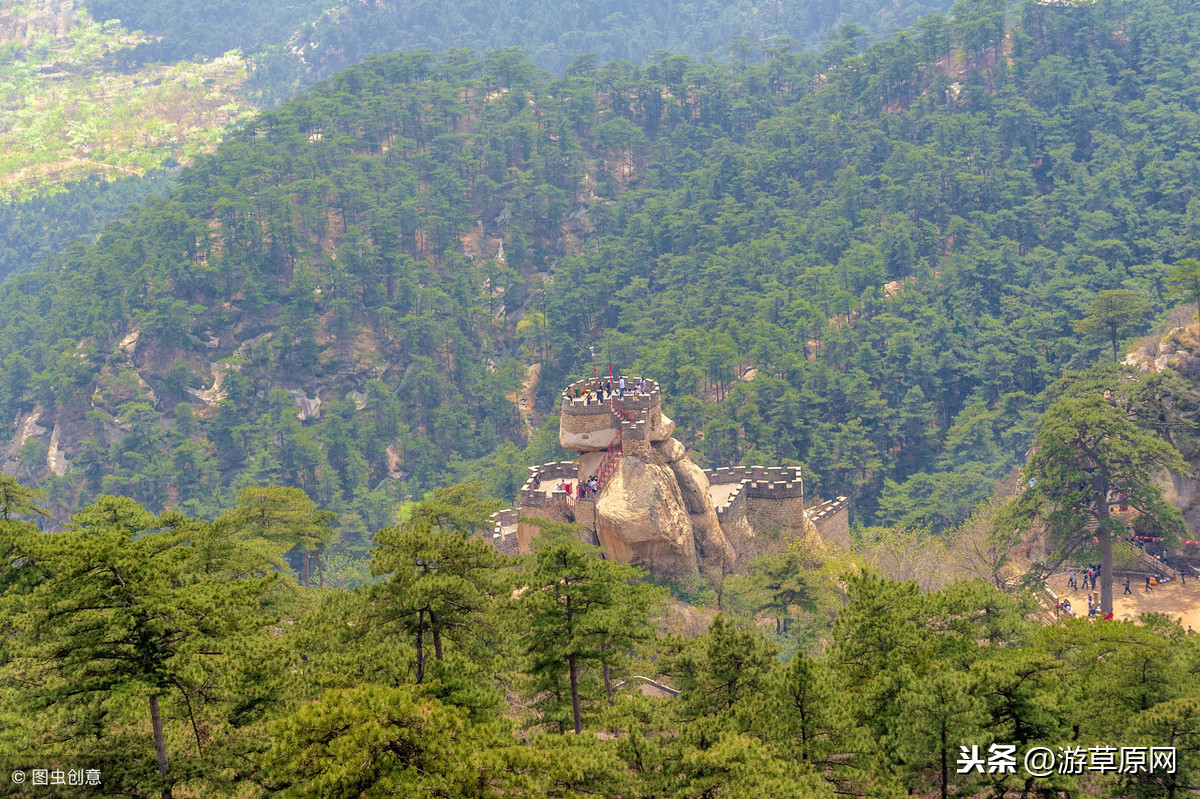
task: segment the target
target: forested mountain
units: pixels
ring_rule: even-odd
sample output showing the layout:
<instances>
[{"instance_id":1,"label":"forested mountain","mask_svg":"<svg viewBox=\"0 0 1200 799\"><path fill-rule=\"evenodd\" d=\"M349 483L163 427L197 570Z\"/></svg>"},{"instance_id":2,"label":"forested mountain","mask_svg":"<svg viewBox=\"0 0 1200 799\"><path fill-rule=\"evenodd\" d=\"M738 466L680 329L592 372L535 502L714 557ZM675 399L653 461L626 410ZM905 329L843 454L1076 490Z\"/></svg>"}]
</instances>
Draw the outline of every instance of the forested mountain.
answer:
<instances>
[{"instance_id":1,"label":"forested mountain","mask_svg":"<svg viewBox=\"0 0 1200 799\"><path fill-rule=\"evenodd\" d=\"M511 398L531 361L541 362L544 398L585 368L589 344L600 358L659 378L688 442L713 466L741 461L802 463L813 494L852 493L862 519L946 525L960 521L1025 452L1040 393L1066 367L1089 363L1109 344L1075 332L1099 292L1125 287L1144 299L1151 314L1164 311L1163 264L1194 253L1199 207L1188 189L1195 179L1193 10L1164 2L1082 7L1026 5L1007 35L987 8L961 7L956 25L939 17L855 56L849 43L835 61L771 50L764 61L717 65L664 54L643 70L625 62L582 65L554 79L510 49L485 55L415 53L372 59L255 121L184 176L170 195L36 272L5 283L0 301L1 406L10 426L10 467L49 486L60 509L101 491L126 493L152 506L212 512L242 486L270 481L302 487L320 503L378 524L392 498L486 473L489 492L510 497L527 459L555 454L547 443L523 454L524 429ZM293 399L320 392L321 419L297 420Z\"/></svg>"},{"instance_id":2,"label":"forested mountain","mask_svg":"<svg viewBox=\"0 0 1200 799\"><path fill-rule=\"evenodd\" d=\"M68 0L41 2L9 0L0 4L0 205L0 278L36 266L80 236L94 235L102 225L159 190L170 170L217 145L228 126L255 110L242 89L248 75L248 64L235 54L202 62L146 63L134 54L149 39L114 22L97 23Z\"/></svg>"},{"instance_id":3,"label":"forested mountain","mask_svg":"<svg viewBox=\"0 0 1200 799\"><path fill-rule=\"evenodd\" d=\"M144 3L126 0L86 0L83 5L94 19L101 21L118 20L127 29L150 32L155 39L141 43L133 57L145 62L172 61L202 57L214 58L236 48L250 55L286 43L300 26L311 22L336 4L336 0L260 0L252 3L241 0L222 0L218 2L170 2L166 0L148 0Z\"/></svg>"},{"instance_id":4,"label":"forested mountain","mask_svg":"<svg viewBox=\"0 0 1200 799\"><path fill-rule=\"evenodd\" d=\"M605 61L621 58L642 62L662 47L693 56L711 52L721 59L757 57L755 42L768 42L780 49L815 46L836 24L853 23L866 27L848 29L845 35L859 40L913 21L924 11L944 11L949 3L918 4L795 2L760 9L740 0L705 4L503 4L470 2L409 4L378 2L336 5L335 0L295 2L136 2L96 0L84 3L8 0L0 4L0 74L7 106L0 118L0 195L11 201L0 204L0 278L29 268L78 237L91 236L130 205L153 192L155 183L140 180L147 170L172 169L213 146L226 128L260 105L272 106L306 86L370 55L406 49L467 47L479 51L523 45L536 63L559 74L578 54Z\"/></svg>"},{"instance_id":5,"label":"forested mountain","mask_svg":"<svg viewBox=\"0 0 1200 799\"><path fill-rule=\"evenodd\" d=\"M0 762L23 775L60 775L54 794L127 796L824 797L1091 795L1180 797L1200 774L1199 640L1168 617L1063 619L1015 582L1037 579L1041 552L1095 553L1112 576L1115 493L1167 538L1185 522L1154 481L1195 454L1200 393L1169 367L1200 363L1193 311L1199 301L1200 10L1182 1L1024 5L1014 11L972 0L860 52L853 29L815 54L767 44L725 64L660 51L646 65L579 58L559 77L512 48L375 56L248 122L146 205L0 287L0 415L7 439L0 485ZM656 378L680 438L707 464L801 463L808 496L850 493L857 522L895 525L837 553L809 537L773 538L743 572L659 587L552 522L542 523L533 554L506 559L476 535L525 477L525 464L559 458L553 414L563 384L597 363ZM1146 376L1091 365L1120 358L1126 342L1174 314L1173 330L1138 346ZM891 582L870 572L917 551L924 584ZM976 504L1028 457L1014 502ZM1035 777L1022 755L1043 746L1060 767Z\"/></svg>"},{"instance_id":6,"label":"forested mountain","mask_svg":"<svg viewBox=\"0 0 1200 799\"><path fill-rule=\"evenodd\" d=\"M757 49L764 45L781 48L818 49L826 40L872 38L912 24L925 14L945 12L951 4L942 0L912 2L785 0L765 5L747 1L697 2L607 0L593 3L524 2L514 3L459 0L453 2L374 0L340 5L301 28L287 48L275 48L261 59L266 74L277 81L286 76L297 85L306 85L371 55L421 47L439 51L465 47L476 52L519 45L536 64L559 75L579 57L597 61L627 60L644 66L658 51L691 56L714 55L720 60L758 58Z\"/></svg>"},{"instance_id":7,"label":"forested mountain","mask_svg":"<svg viewBox=\"0 0 1200 799\"><path fill-rule=\"evenodd\" d=\"M918 2L786 0L762 6L743 0L688 2L606 0L592 3L444 1L397 2L393 0L343 3L332 0L203 3L199 2L132 2L128 0L87 0L85 7L99 21L118 19L126 28L154 33L156 39L140 45L136 56L143 61L214 57L235 48L260 57L259 85L273 98L288 96L287 84L308 85L369 56L411 49L447 50L464 47L479 52L511 46L522 47L534 63L559 74L578 56L587 54L602 61L624 59L641 64L660 48L695 57L708 53L723 57L729 50L742 57L758 43L788 43L812 50L841 25L856 26L855 35L881 35L912 24L923 14L946 11L951 4L945 0L926 0Z\"/></svg>"}]
</instances>

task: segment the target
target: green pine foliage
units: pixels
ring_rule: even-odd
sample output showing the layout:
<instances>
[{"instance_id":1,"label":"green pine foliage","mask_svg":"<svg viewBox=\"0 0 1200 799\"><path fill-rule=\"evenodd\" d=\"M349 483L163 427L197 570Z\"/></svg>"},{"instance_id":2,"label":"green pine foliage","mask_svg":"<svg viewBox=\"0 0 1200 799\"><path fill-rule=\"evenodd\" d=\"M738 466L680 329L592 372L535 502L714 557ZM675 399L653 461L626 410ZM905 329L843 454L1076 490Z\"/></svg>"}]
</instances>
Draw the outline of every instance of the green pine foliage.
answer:
<instances>
[{"instance_id":1,"label":"green pine foliage","mask_svg":"<svg viewBox=\"0 0 1200 799\"><path fill-rule=\"evenodd\" d=\"M1161 285L1169 264L1194 255L1184 103L1167 115L1154 110L1192 85L1182 40L1196 23L1194 11L1165 4L1022 8L1011 26L1012 50L999 58L990 16L932 20L865 51L796 55L768 48L762 59L721 65L661 54L643 69L619 61L553 78L510 48L485 55L413 53L369 60L251 124L182 177L173 192L44 268L7 283L0 297L0 411L15 425L39 404L64 425L72 476L55 482L29 448L24 466L61 514L101 492L125 493L155 508L215 514L245 485L295 486L354 526L363 553L365 531L393 524L389 503L452 481L485 479L485 491L509 500L533 454L559 455L540 438L529 443L512 399L531 361L540 363L543 411L562 382L592 368L588 354L661 380L682 436L710 466L759 461L803 464L812 495L851 494L863 521L953 527L1021 459L1031 439L1041 394L1066 367L1086 365L1135 328L1122 322L1082 340L1071 323L1090 318L1102 292L1118 292L1152 316L1170 307ZM285 388L323 398L321 419L301 421Z\"/></svg>"},{"instance_id":2,"label":"green pine foliage","mask_svg":"<svg viewBox=\"0 0 1200 799\"><path fill-rule=\"evenodd\" d=\"M305 590L279 557L292 537L271 528L298 526L304 503L272 503L273 525L241 509L210 521L152 514L128 498L105 497L83 510L60 532L42 532L24 518L39 515L31 492L6 477L0 572L0 759L16 768L99 768L106 790L126 795L582 797L1005 795L1031 790L1024 772L958 771L963 748L1014 745L1019 760L1030 747L1174 746L1175 773L1058 772L1032 783L1039 791L1168 797L1197 778L1196 671L1200 645L1174 622L1153 614L1136 623L1075 619L1048 623L1031 596L965 580L931 593L851 568L837 573L779 559L751 565L744 579L765 589L804 594L721 615L695 638L665 635L671 613L639 569L605 560L566 526L547 526L533 556L505 560L455 528L431 526L445 498L418 504L413 524L381 532L377 559L384 582L371 588ZM813 601L834 610L819 644L786 656L759 630ZM440 642L422 651L421 636Z\"/></svg>"}]
</instances>

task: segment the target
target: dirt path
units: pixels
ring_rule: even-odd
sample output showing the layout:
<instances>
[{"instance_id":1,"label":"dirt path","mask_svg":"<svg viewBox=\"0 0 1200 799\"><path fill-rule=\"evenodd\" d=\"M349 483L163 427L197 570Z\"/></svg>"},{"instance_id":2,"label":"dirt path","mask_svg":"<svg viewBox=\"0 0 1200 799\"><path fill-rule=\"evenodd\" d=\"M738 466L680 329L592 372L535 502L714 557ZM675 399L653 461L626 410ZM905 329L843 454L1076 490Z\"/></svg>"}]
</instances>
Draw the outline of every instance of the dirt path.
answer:
<instances>
[{"instance_id":1,"label":"dirt path","mask_svg":"<svg viewBox=\"0 0 1200 799\"><path fill-rule=\"evenodd\" d=\"M1114 618L1121 620L1134 620L1146 613L1164 613L1187 629L1189 625L1200 632L1200 582L1190 577L1183 586L1177 577L1169 582L1155 586L1151 592L1147 592L1144 579L1131 581L1131 595L1125 595L1121 579L1116 580L1113 585L1114 607ZM1051 578L1048 585L1061 597L1070 599L1073 608L1084 616L1087 611L1087 591L1082 588L1073 591L1066 587L1067 577L1061 574ZM1099 585L1095 593L1099 594Z\"/></svg>"},{"instance_id":2,"label":"dirt path","mask_svg":"<svg viewBox=\"0 0 1200 799\"><path fill-rule=\"evenodd\" d=\"M525 378L518 393L513 395L508 395L509 399L514 402L529 434L541 426L542 419L535 409L534 402L536 391L540 378L541 365L535 362L527 368Z\"/></svg>"}]
</instances>

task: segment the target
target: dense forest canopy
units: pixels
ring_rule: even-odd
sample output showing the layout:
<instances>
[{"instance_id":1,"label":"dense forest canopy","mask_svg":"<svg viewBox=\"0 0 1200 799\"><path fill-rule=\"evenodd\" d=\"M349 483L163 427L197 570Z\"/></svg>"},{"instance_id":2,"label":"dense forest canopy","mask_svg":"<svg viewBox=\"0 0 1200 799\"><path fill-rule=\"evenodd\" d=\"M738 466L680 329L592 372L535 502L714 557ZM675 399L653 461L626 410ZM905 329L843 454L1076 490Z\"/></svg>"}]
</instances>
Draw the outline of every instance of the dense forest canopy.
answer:
<instances>
[{"instance_id":1,"label":"dense forest canopy","mask_svg":"<svg viewBox=\"0 0 1200 799\"><path fill-rule=\"evenodd\" d=\"M529 457L555 454L544 435L526 453L523 427L510 398L531 362L541 363L544 398L588 366L588 352L662 381L687 442L712 465L754 461L803 464L812 494L850 493L863 519L947 527L960 521L1027 448L1041 393L1064 369L1100 358L1110 341L1075 332L1100 291L1135 291L1151 311L1129 334L1169 307L1161 279L1168 263L1195 253L1198 200L1189 195L1197 168L1192 131L1195 12L1166 2L1068 7L1027 4L1005 36L988 8L966 4L856 55L850 42L819 55L766 47L761 58L720 65L659 53L644 70L626 62L580 63L556 79L510 48L485 55L415 53L372 59L255 121L182 178L171 194L42 269L4 284L0 351L7 364L0 399L12 435L34 407L63 425L70 472L47 482L63 509L99 491L126 491L156 509L179 505L206 512L228 502L228 491L266 479L303 488L322 504L357 503L359 517L377 519L385 492L414 495L457 477L486 476L491 492L509 498ZM34 477L47 477L45 443L29 437L13 453ZM285 389L323 394L322 418L301 423ZM220 374L222 399L195 400Z\"/></svg>"},{"instance_id":2,"label":"dense forest canopy","mask_svg":"<svg viewBox=\"0 0 1200 799\"><path fill-rule=\"evenodd\" d=\"M1198 10L1178 0L1069 5L967 0L861 52L859 30L845 29L813 53L783 42L747 43L726 63L658 50L645 63L584 57L551 74L517 48L377 55L249 122L142 207L0 287L0 415L7 433L0 502L0 760L15 768L92 768L110 794L153 796L883 797L1054 794L1178 797L1200 770L1199 640L1170 618L1060 620L1018 584L1045 564L1009 570L1015 536L1043 526L1052 551L1090 554L1093 541L1111 576L1111 491L1170 536L1184 524L1154 479L1163 471L1188 472L1200 410L1195 384L1170 371L1140 376L1110 363L1183 300L1188 321L1200 296ZM774 538L742 573L663 586L579 541L573 528L545 521L531 555L506 559L478 538L534 463L559 458L554 413L561 387L597 364L657 379L680 438L706 464L802 464L808 496L851 495L860 547L834 553L810 538ZM960 768L963 750L993 752L1046 747L1063 758L1170 747L1171 767L1029 772ZM1026 460L1016 502L979 504Z\"/></svg>"},{"instance_id":3,"label":"dense forest canopy","mask_svg":"<svg viewBox=\"0 0 1200 799\"><path fill-rule=\"evenodd\" d=\"M0 7L0 72L10 107L0 130L10 144L0 170L10 202L0 204L0 278L31 268L79 237L93 237L103 225L156 192L162 177L143 179L146 170L173 169L211 147L225 125L257 107L271 107L313 83L371 55L410 49L446 50L465 47L478 52L521 45L533 61L559 75L580 55L588 64L623 59L642 64L662 48L694 57L710 53L720 60L761 57L754 42L771 42L776 48L816 48L837 25L851 25L844 34L862 46L869 37L914 22L921 13L946 11L946 1L897 7L879 3L789 3L760 8L739 0L701 4L653 3L520 4L355 2L335 7L334 0L295 2L129 2L114 0L32 2L25 0ZM233 76L221 64L228 60L249 69ZM188 102L177 102L181 88Z\"/></svg>"},{"instance_id":4,"label":"dense forest canopy","mask_svg":"<svg viewBox=\"0 0 1200 799\"><path fill-rule=\"evenodd\" d=\"M467 534L470 512L447 521L437 507L450 493L418 504L408 522L379 531L372 565L379 582L357 591L299 586L275 564L317 521L303 498L246 491L235 509L211 521L152 514L128 499L106 497L79 512L64 530L45 534L21 519L37 512L36 497L7 477L0 479L0 619L6 635L0 654L0 758L14 771L91 769L109 796L188 796L653 797L1017 796L1030 793L1177 797L1197 778L1200 726L1194 674L1200 654L1200 640L1160 615L1139 624L1078 619L1045 625L1030 600L975 579L932 591L862 573L818 569L800 548L771 556L728 590L726 611L699 634L666 633L681 622L639 570L601 557L562 526L546 526L533 555L509 560ZM824 652L783 657L753 621L760 608L795 628L820 630ZM1052 752L1052 769L1032 777L1024 755L1037 747ZM65 781L58 796L95 796L96 787L69 788ZM992 768L1007 750L1014 768ZM802 575L781 586L768 575Z\"/></svg>"},{"instance_id":5,"label":"dense forest canopy","mask_svg":"<svg viewBox=\"0 0 1200 799\"><path fill-rule=\"evenodd\" d=\"M815 49L836 27L852 25L859 36L881 35L915 23L922 14L945 12L951 4L945 1L901 3L866 0L841 1L789 0L766 5L740 0L689 2L607 0L585 3L529 2L482 2L478 0L399 2L393 0L347 3L322 0L217 3L113 0L87 0L85 7L99 22L117 18L127 29L151 31L158 40L140 46L137 56L142 62L217 55L235 48L260 57L260 85L273 97L286 96L281 80L307 85L373 55L412 49L443 51L464 47L479 52L511 46L521 46L537 65L560 74L576 57L587 54L602 61L627 60L642 65L658 49L697 57L708 53L723 58L728 50L743 58L757 43L788 39L805 49Z\"/></svg>"}]
</instances>

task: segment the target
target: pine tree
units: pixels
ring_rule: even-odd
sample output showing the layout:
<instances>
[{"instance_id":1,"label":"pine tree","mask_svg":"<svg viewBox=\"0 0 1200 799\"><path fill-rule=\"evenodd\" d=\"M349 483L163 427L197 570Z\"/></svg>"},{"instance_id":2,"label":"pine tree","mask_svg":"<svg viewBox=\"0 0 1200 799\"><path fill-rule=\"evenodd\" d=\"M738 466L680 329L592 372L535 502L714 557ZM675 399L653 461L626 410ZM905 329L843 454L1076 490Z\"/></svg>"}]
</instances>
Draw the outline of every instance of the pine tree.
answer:
<instances>
[{"instance_id":1,"label":"pine tree","mask_svg":"<svg viewBox=\"0 0 1200 799\"><path fill-rule=\"evenodd\" d=\"M372 591L380 624L395 625L412 637L416 651L415 683L424 682L430 642L435 659L440 662L445 658L444 644L447 637L464 649L471 645L477 658L488 650L487 642L494 638L494 621L485 617L509 581L500 571L503 558L479 539L469 539L459 532L434 530L427 524L411 522L377 532L372 573L387 580Z\"/></svg>"},{"instance_id":2,"label":"pine tree","mask_svg":"<svg viewBox=\"0 0 1200 799\"><path fill-rule=\"evenodd\" d=\"M590 690L588 666L611 667L625 650L654 636L648 614L660 593L648 585L632 582L646 575L643 569L600 559L598 550L573 540L543 535L535 553L536 566L520 599L530 626L524 636L532 694L549 697L541 702L545 721L566 730L567 701L570 706L569 715L575 734L583 732L583 704Z\"/></svg>"},{"instance_id":3,"label":"pine tree","mask_svg":"<svg viewBox=\"0 0 1200 799\"><path fill-rule=\"evenodd\" d=\"M1128 395L1136 391L1135 381L1093 380L1077 374L1064 395L1051 405L1042 419L1024 475L1029 486L1014 508L1025 525L1040 517L1048 523L1051 535L1064 558L1095 536L1101 548L1101 613L1112 612L1113 536L1123 532L1123 525L1110 517L1109 502L1121 494L1125 503L1169 529L1179 531L1183 525L1178 510L1167 503L1154 479L1165 470L1182 474L1188 469L1179 452L1151 432L1136 425L1124 404Z\"/></svg>"},{"instance_id":4,"label":"pine tree","mask_svg":"<svg viewBox=\"0 0 1200 799\"><path fill-rule=\"evenodd\" d=\"M169 799L174 781L160 702L171 695L184 701L199 748L202 744L194 703L202 698L197 686L208 681L237 636L264 623L256 611L277 582L274 576L249 577L230 573L205 555L214 550L212 538L222 536L216 526L172 516L156 518L130 499L103 497L76 515L65 531L25 538L25 561L43 575L28 595L5 597L5 609L14 626L13 658L5 665L10 675L20 674L29 689L21 693L31 714L52 708L69 720L60 729L41 731L57 740L71 740L90 756L110 758L116 754L102 749L87 750L89 737L104 730L109 713L134 701L145 702L153 735L153 750L163 798Z\"/></svg>"}]
</instances>

